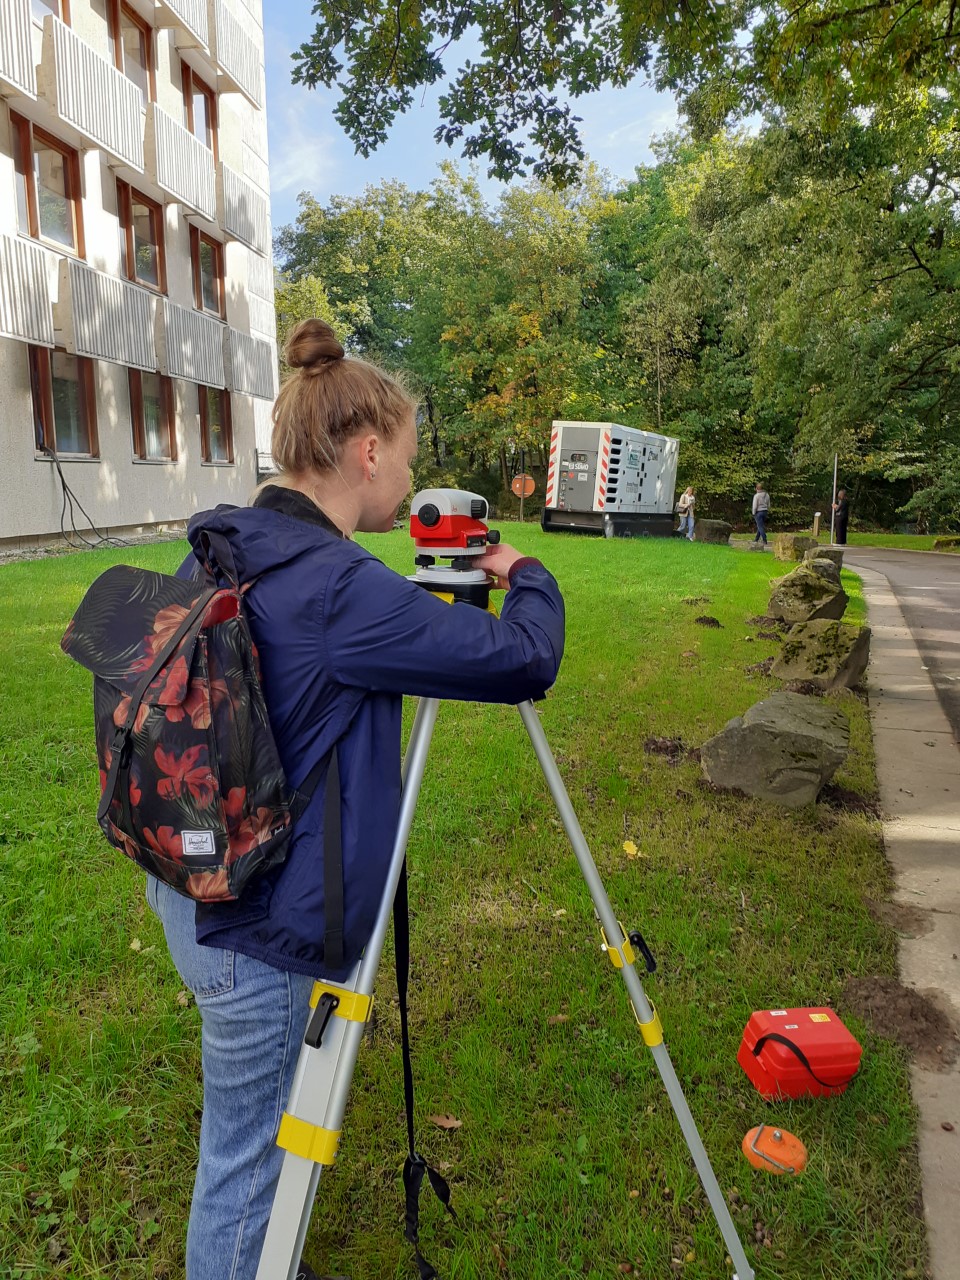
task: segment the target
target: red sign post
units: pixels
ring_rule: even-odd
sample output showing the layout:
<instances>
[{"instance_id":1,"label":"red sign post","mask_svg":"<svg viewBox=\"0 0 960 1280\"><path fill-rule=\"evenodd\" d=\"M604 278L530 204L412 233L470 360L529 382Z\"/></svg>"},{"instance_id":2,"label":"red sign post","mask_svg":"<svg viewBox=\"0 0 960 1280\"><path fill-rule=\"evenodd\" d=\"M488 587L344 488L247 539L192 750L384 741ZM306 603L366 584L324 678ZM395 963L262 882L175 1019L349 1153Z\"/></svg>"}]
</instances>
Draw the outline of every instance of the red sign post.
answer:
<instances>
[{"instance_id":1,"label":"red sign post","mask_svg":"<svg viewBox=\"0 0 960 1280\"><path fill-rule=\"evenodd\" d=\"M523 504L524 498L531 496L535 490L535 482L533 477L528 474L522 473L513 478L511 487L514 494L520 498L520 520L523 521Z\"/></svg>"}]
</instances>

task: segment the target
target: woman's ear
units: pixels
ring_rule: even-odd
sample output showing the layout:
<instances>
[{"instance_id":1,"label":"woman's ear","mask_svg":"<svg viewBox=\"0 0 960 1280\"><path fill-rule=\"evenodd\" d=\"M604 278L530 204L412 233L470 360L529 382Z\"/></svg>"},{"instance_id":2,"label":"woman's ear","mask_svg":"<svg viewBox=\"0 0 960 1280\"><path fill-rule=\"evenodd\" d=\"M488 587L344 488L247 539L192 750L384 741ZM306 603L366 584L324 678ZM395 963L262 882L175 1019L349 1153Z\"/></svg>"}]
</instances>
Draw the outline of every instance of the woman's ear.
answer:
<instances>
[{"instance_id":1,"label":"woman's ear","mask_svg":"<svg viewBox=\"0 0 960 1280\"><path fill-rule=\"evenodd\" d=\"M360 462L365 478L371 479L375 477L378 465L381 444L379 436L374 433L360 437Z\"/></svg>"}]
</instances>

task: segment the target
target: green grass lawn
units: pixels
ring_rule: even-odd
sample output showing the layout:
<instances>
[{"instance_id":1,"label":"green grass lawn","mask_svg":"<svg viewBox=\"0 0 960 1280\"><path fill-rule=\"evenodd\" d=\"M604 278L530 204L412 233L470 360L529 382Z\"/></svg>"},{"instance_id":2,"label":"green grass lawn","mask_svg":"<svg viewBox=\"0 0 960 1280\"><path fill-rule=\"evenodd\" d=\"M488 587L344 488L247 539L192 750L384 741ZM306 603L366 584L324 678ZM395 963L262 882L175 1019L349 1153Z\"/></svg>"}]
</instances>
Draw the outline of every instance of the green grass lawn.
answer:
<instances>
[{"instance_id":1,"label":"green grass lawn","mask_svg":"<svg viewBox=\"0 0 960 1280\"><path fill-rule=\"evenodd\" d=\"M667 1047L760 1278L880 1280L922 1273L924 1255L913 1111L903 1053L849 1017L866 1050L862 1074L841 1099L763 1105L734 1058L752 1009L837 1003L848 976L895 973L896 936L872 917L865 900L883 898L889 883L876 821L819 805L795 813L705 788L697 764L644 753L649 735L699 743L775 686L743 670L776 650L746 620L764 612L769 580L789 566L716 547L646 540L591 540L511 526L509 540L543 557L560 579L568 607L568 647L558 685L541 708L543 721L618 917L643 931L660 964L645 986L663 1018ZM724 1249L651 1058L638 1033L619 977L601 953L589 898L515 711L452 703L441 710L411 843L413 941L412 1022L422 1151L451 1179L461 1227L451 1227L424 1196L424 1250L447 1280L598 1280L622 1274L713 1280L729 1275ZM3 977L0 1276L179 1280L201 1103L198 1012L183 992L143 895L143 876L107 847L94 822L97 784L88 675L60 654L57 642L87 583L121 559L169 570L180 561L182 543L8 565L0 571L0 956ZM322 1179L306 1253L318 1269L370 1280L414 1274L402 1237L403 1108L395 979L385 963L372 1033L362 1050L337 1167ZM738 1149L746 1129L763 1120L790 1128L810 1148L804 1176L783 1180L751 1170ZM865 704L844 693L854 747L838 783L870 796L876 788ZM410 539L399 533L369 541L396 569L411 569ZM855 579L845 572L854 619L864 614ZM463 1126L443 1132L427 1117L450 1112ZM721 620L720 630L696 624L703 613Z\"/></svg>"}]
</instances>

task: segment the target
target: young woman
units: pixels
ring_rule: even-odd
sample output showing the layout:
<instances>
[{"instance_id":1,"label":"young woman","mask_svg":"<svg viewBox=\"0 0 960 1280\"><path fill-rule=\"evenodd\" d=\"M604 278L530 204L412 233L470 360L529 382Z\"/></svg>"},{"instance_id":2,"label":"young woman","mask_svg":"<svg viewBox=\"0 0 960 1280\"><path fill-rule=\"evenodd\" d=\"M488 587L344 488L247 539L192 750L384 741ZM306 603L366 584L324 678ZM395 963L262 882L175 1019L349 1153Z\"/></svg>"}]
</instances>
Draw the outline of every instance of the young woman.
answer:
<instances>
[{"instance_id":1,"label":"young woman","mask_svg":"<svg viewBox=\"0 0 960 1280\"><path fill-rule=\"evenodd\" d=\"M488 548L478 562L507 594L499 619L473 606L446 604L385 566L352 540L354 532L389 532L410 487L410 465L417 451L414 402L395 381L371 364L346 357L328 324L309 319L292 333L285 354L292 370L275 404L272 451L280 472L245 509L222 506L193 518L189 532L195 547L199 528L214 529L228 538L242 582L254 580L244 597L273 730L288 779L296 787L337 743L345 894L343 963L324 963L323 780L297 825L286 864L251 885L240 902L199 906L151 877L147 900L161 919L174 963L201 1010L204 1100L198 1169L187 1237L187 1280L254 1280L283 1156L275 1141L306 1026L309 993L316 978L343 980L359 957L372 929L378 898L368 886L385 881L400 801L400 735L402 694L513 704L542 694L556 679L564 642L564 607L557 583L540 563L503 544ZM180 573L197 569L192 558Z\"/></svg>"},{"instance_id":2,"label":"young woman","mask_svg":"<svg viewBox=\"0 0 960 1280\"><path fill-rule=\"evenodd\" d=\"M688 486L680 497L678 505L678 512L680 520L678 533L687 537L688 540L694 541L694 514L696 501L693 486Z\"/></svg>"}]
</instances>

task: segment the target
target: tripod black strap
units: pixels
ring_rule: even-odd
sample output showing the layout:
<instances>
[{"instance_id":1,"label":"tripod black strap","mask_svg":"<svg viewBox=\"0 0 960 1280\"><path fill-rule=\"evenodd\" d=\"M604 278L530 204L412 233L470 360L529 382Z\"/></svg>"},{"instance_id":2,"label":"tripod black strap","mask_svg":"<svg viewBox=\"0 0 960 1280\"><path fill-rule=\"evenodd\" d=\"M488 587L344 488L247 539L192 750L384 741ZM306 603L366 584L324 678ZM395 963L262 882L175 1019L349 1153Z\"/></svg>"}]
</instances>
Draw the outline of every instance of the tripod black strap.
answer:
<instances>
[{"instance_id":1,"label":"tripod black strap","mask_svg":"<svg viewBox=\"0 0 960 1280\"><path fill-rule=\"evenodd\" d=\"M807 1057L798 1045L783 1035L771 1032L764 1035L759 1038L752 1051L758 1057L764 1045L771 1041L782 1044L794 1054L815 1082L827 1089L843 1088L857 1072L853 1073L847 1080L831 1083L822 1080L814 1071Z\"/></svg>"},{"instance_id":2,"label":"tripod black strap","mask_svg":"<svg viewBox=\"0 0 960 1280\"><path fill-rule=\"evenodd\" d=\"M414 1130L414 1088L410 1052L407 1000L409 973L409 921L407 875L404 862L394 903L395 954L401 1025L405 1104L408 1142L408 1154L403 1167L403 1180L405 1195L405 1238L414 1247L416 1263L421 1280L438 1280L438 1272L422 1255L419 1248L419 1197L425 1175L435 1193L455 1222L456 1214L450 1202L450 1189L445 1179L417 1153Z\"/></svg>"}]
</instances>

